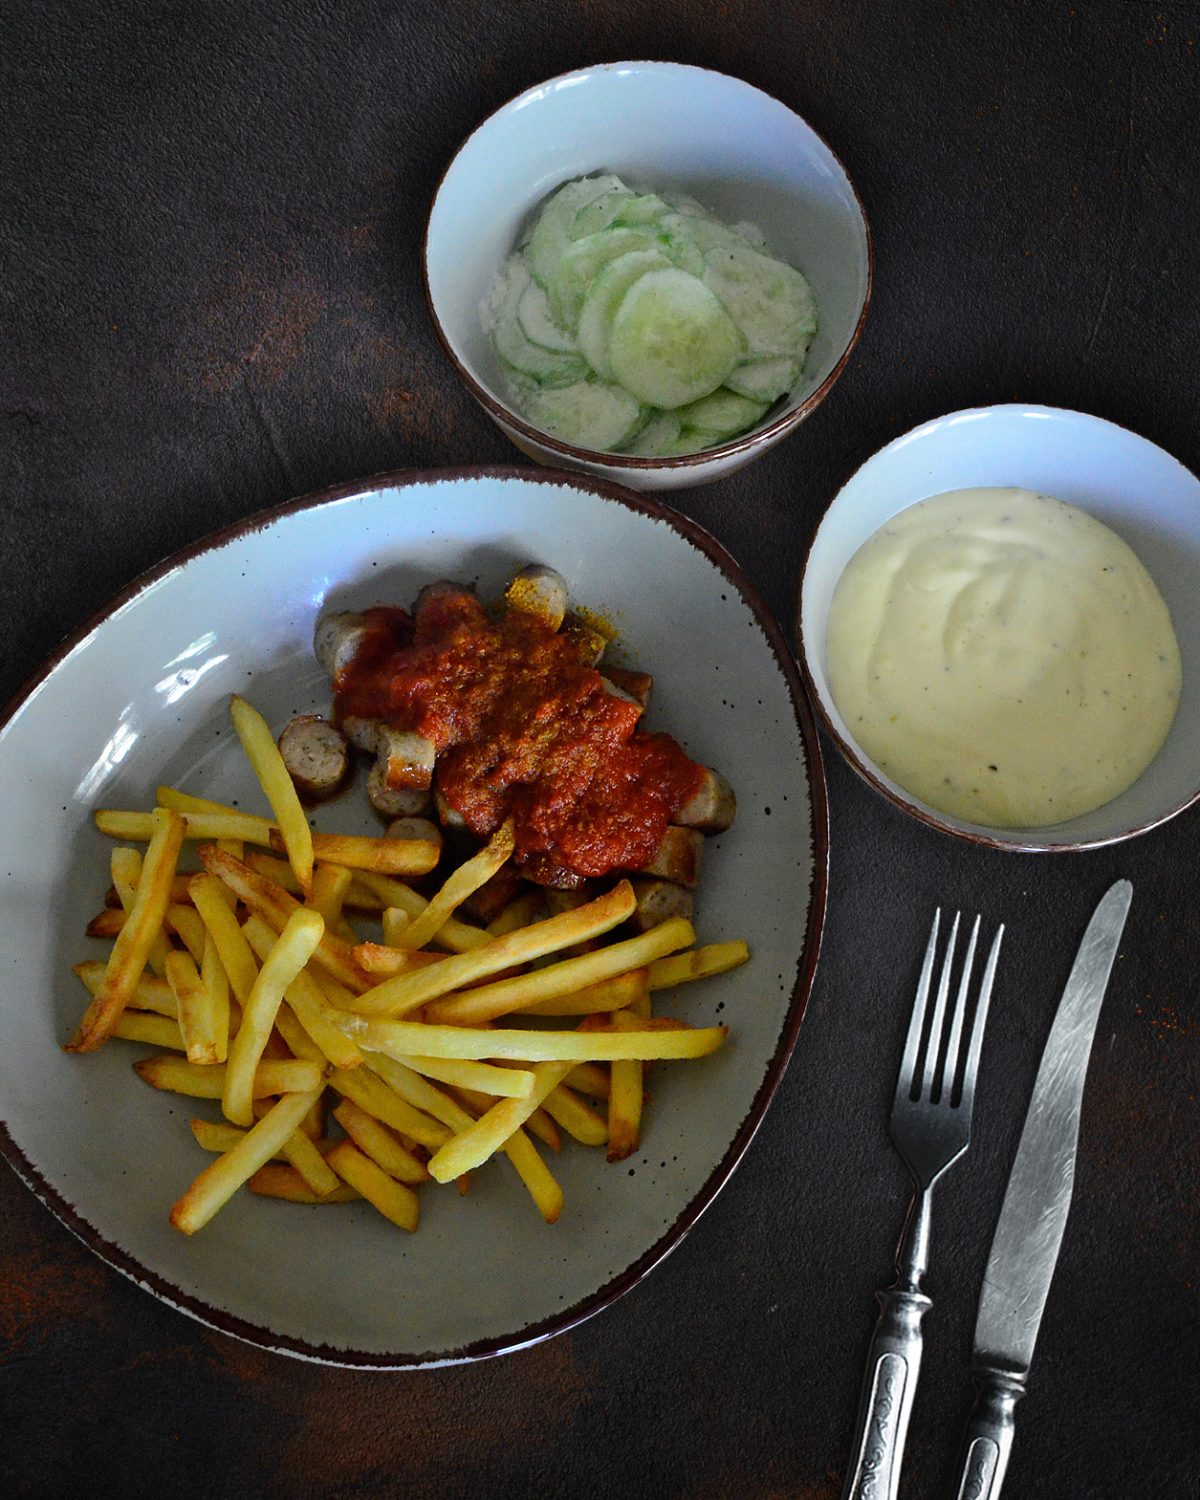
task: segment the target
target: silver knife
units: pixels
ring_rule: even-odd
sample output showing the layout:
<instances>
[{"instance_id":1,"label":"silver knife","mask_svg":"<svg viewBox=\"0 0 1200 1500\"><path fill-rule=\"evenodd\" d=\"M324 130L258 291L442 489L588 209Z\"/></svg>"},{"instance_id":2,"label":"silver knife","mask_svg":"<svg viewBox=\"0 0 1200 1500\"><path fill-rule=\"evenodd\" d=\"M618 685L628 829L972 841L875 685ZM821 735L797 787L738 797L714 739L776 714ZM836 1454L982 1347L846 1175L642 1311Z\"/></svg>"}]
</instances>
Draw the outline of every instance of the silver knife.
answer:
<instances>
[{"instance_id":1,"label":"silver knife","mask_svg":"<svg viewBox=\"0 0 1200 1500\"><path fill-rule=\"evenodd\" d=\"M982 1288L976 1325L973 1372L978 1394L965 1432L957 1500L997 1500L1011 1451L1015 1406L1023 1393L1070 1206L1084 1082L1099 1013L1131 901L1132 885L1121 879L1109 889L1094 912L1083 937L1044 1050L993 1240Z\"/></svg>"}]
</instances>

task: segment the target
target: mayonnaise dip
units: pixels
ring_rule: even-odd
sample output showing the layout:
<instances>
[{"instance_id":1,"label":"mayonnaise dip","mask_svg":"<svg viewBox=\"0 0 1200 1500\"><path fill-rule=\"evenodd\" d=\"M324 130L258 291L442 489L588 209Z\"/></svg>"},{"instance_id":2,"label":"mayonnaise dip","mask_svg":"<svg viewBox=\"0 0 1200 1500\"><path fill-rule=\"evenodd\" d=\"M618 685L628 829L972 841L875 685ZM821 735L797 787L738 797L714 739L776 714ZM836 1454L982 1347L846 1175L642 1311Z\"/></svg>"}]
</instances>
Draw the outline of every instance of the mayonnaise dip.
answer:
<instances>
[{"instance_id":1,"label":"mayonnaise dip","mask_svg":"<svg viewBox=\"0 0 1200 1500\"><path fill-rule=\"evenodd\" d=\"M1113 799L1135 780L1158 752L1174 719L1181 687L1180 654L1167 607L1142 563L1124 541L1092 516L1057 499L1016 488L981 488L936 495L896 514L859 549L844 571L831 602L825 661L833 700L856 742L886 775L921 801L959 819L995 827L1039 827L1076 817Z\"/></svg>"}]
</instances>

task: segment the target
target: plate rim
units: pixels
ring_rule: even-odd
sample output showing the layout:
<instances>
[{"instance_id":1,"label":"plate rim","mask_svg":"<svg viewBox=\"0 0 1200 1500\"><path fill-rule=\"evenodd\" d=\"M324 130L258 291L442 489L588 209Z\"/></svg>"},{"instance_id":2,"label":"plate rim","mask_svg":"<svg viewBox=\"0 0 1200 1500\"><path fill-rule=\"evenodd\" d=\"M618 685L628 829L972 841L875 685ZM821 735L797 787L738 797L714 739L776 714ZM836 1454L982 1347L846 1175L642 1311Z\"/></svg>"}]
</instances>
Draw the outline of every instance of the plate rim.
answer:
<instances>
[{"instance_id":1,"label":"plate rim","mask_svg":"<svg viewBox=\"0 0 1200 1500\"><path fill-rule=\"evenodd\" d=\"M826 782L815 718L795 655L759 591L726 547L698 522L653 497L597 476L503 464L396 469L321 488L231 523L186 544L133 579L59 642L0 709L1 733L49 677L112 616L172 572L199 557L293 515L385 489L484 479L511 480L580 489L666 524L705 554L742 597L764 634L786 683L805 756L809 787L813 871L796 976L780 1038L744 1118L718 1163L675 1219L633 1263L567 1308L517 1330L443 1350L375 1352L322 1344L278 1332L215 1306L185 1291L100 1233L20 1149L0 1114L0 1152L23 1183L71 1233L103 1261L172 1308L217 1331L268 1351L342 1368L388 1370L427 1369L472 1362L527 1348L571 1329L612 1304L641 1281L680 1243L727 1183L760 1126L790 1060L813 987L823 935L829 884L829 820Z\"/></svg>"}]
</instances>

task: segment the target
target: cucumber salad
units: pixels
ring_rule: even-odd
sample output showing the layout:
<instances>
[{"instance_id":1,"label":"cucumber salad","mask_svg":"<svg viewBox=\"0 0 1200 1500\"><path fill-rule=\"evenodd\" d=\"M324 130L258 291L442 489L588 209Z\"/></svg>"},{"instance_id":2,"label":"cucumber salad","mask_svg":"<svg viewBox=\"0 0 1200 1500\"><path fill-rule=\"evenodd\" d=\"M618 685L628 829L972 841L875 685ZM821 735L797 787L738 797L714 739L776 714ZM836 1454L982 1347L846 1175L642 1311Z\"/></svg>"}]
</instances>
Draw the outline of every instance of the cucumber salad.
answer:
<instances>
[{"instance_id":1,"label":"cucumber salad","mask_svg":"<svg viewBox=\"0 0 1200 1500\"><path fill-rule=\"evenodd\" d=\"M762 234L752 224L724 225L689 196L634 191L614 175L601 174L570 181L548 198L519 247L498 273L483 309L484 323L502 368L512 405L529 423L574 446L652 458L691 454L716 445L755 427L774 403L794 389L817 327L817 308L807 280L799 271L768 254Z\"/></svg>"}]
</instances>

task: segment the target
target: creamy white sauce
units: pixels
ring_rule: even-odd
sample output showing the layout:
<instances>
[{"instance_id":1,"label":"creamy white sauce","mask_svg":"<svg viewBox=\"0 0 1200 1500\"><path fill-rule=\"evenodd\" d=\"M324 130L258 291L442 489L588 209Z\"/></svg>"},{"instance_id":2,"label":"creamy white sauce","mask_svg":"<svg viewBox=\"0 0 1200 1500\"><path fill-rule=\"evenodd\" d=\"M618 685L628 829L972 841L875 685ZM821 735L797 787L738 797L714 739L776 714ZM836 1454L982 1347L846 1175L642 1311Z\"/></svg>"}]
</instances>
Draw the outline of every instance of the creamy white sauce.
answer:
<instances>
[{"instance_id":1,"label":"creamy white sauce","mask_svg":"<svg viewBox=\"0 0 1200 1500\"><path fill-rule=\"evenodd\" d=\"M1041 827L1075 817L1109 801L1131 785L1157 753L1174 719L1182 683L1179 650L1166 606L1145 568L1125 542L1095 518L1061 501L1018 488L959 490L933 497L900 512L870 538L850 561L834 593L827 628L826 666L833 699L851 734L881 771L921 801L960 819L995 827Z\"/></svg>"}]
</instances>

